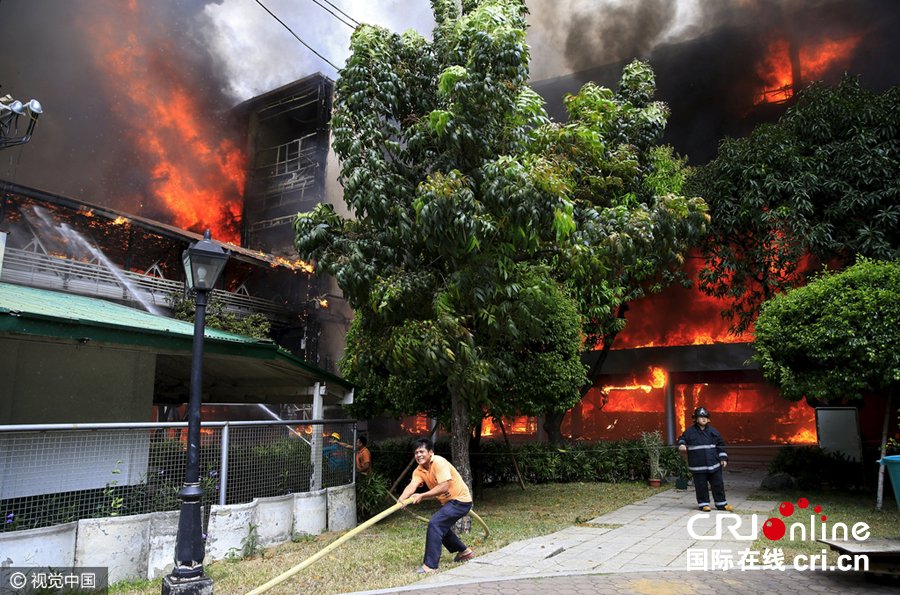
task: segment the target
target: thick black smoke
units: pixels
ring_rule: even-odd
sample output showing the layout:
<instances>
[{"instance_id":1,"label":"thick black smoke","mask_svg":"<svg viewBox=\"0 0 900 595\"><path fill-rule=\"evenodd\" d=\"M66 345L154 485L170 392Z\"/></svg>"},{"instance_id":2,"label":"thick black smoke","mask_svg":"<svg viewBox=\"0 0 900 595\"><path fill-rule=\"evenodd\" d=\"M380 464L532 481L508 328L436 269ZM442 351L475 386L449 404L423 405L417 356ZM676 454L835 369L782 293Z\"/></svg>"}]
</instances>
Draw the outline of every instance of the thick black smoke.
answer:
<instances>
[{"instance_id":1,"label":"thick black smoke","mask_svg":"<svg viewBox=\"0 0 900 595\"><path fill-rule=\"evenodd\" d=\"M123 0L47 0L40 2L8 0L0 4L0 37L5 48L0 53L0 92L24 101L34 98L41 102L44 109L32 141L20 147L0 151L0 178L166 221L164 210L149 191L151 173L136 146L137 121L152 116L129 109L124 83L109 76L110 65L98 59L96 47L108 37L124 49L138 49L146 55L148 82L159 76L178 77L191 88L202 109L217 119L231 103L222 90L226 84L214 71L212 58L194 30L194 16L206 6L222 0L171 0L137 3L142 22L134 23L124 16L130 3ZM166 128L183 107L172 101L169 117L152 119L151 126ZM165 94L165 89L153 88L149 91Z\"/></svg>"},{"instance_id":2,"label":"thick black smoke","mask_svg":"<svg viewBox=\"0 0 900 595\"><path fill-rule=\"evenodd\" d=\"M597 56L603 56L605 63L617 61L644 54L653 48L662 36L673 24L676 14L677 0L635 0L613 5L609 5L585 12L575 12L569 20L565 46L565 55L568 66L575 71L584 70L597 65Z\"/></svg>"},{"instance_id":3,"label":"thick black smoke","mask_svg":"<svg viewBox=\"0 0 900 595\"><path fill-rule=\"evenodd\" d=\"M566 58L581 69L572 74L533 82L534 88L545 98L550 115L560 121L566 117L561 98L567 93L576 93L588 80L614 89L627 62L636 57L648 60L657 74L657 98L669 104L672 112L664 141L673 145L679 153L688 155L692 164L703 164L715 156L718 143L726 136L737 137L746 135L760 122L776 120L791 103L758 103L758 92L768 85L759 66L772 52L772 43L779 41L796 50L820 47L822 42L856 40L851 54L815 76L831 85L846 72L860 76L861 83L879 92L900 83L900 3L895 0L777 1L698 1L703 10L697 17L689 40L649 48L636 42L645 27L651 34L664 26L665 19L640 20L627 9L612 12L620 17L616 26L605 27L608 37L591 44L576 26L568 35ZM794 82L804 87L814 80L798 60ZM572 13L571 20L593 21L589 13ZM621 15L633 15L632 22ZM579 52L568 52L570 45Z\"/></svg>"}]
</instances>

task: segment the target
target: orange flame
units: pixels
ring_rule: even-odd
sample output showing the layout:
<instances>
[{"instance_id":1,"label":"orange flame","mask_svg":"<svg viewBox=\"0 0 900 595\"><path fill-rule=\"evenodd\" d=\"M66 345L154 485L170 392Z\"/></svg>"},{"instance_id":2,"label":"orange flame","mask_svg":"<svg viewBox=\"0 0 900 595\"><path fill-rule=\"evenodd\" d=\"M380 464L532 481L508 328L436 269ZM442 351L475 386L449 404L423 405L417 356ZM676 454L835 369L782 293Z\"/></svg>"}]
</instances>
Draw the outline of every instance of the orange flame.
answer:
<instances>
[{"instance_id":1,"label":"orange flame","mask_svg":"<svg viewBox=\"0 0 900 595\"><path fill-rule=\"evenodd\" d=\"M98 63L109 76L110 95L119 99L111 105L113 112L126 123L126 128L152 174L149 191L168 211L175 226L195 231L210 229L215 240L238 243L247 157L233 142L225 138L215 115L205 106L194 81L184 74L186 70L176 47L157 37L160 24L153 19L147 4L131 0L124 2L107 0L99 10L86 17L86 29Z\"/></svg>"},{"instance_id":2,"label":"orange flame","mask_svg":"<svg viewBox=\"0 0 900 595\"><path fill-rule=\"evenodd\" d=\"M641 390L648 394L653 388L663 388L666 383L666 371L660 368L650 367L650 379L647 384L641 384L635 379L633 384L620 386L609 386L605 387L605 391L626 391Z\"/></svg>"},{"instance_id":3,"label":"orange flame","mask_svg":"<svg viewBox=\"0 0 900 595\"><path fill-rule=\"evenodd\" d=\"M516 416L511 418L503 417L503 424L507 435L527 435L536 433L537 429L537 420L535 417L523 416ZM488 437L502 436L502 431L498 423L495 425L491 419L484 419L482 425L481 436Z\"/></svg>"},{"instance_id":4,"label":"orange flame","mask_svg":"<svg viewBox=\"0 0 900 595\"><path fill-rule=\"evenodd\" d=\"M757 73L765 85L754 97L754 104L767 103L777 103L790 99L794 93L794 70L790 56L790 43L783 39L777 39L770 43L768 53L757 66ZM828 71L848 68L855 49L862 38L862 34L838 41L826 40L810 45L800 46L798 54L800 75L804 81L820 80Z\"/></svg>"},{"instance_id":5,"label":"orange flame","mask_svg":"<svg viewBox=\"0 0 900 595\"><path fill-rule=\"evenodd\" d=\"M817 444L817 435L815 430L807 429L802 429L793 436L788 439L788 442L792 444Z\"/></svg>"},{"instance_id":6,"label":"orange flame","mask_svg":"<svg viewBox=\"0 0 900 595\"><path fill-rule=\"evenodd\" d=\"M313 265L301 260L291 260L281 257L276 256L271 264L272 268L281 265L296 271L298 270L309 273L313 273L314 269ZM264 255L261 252L259 254Z\"/></svg>"},{"instance_id":7,"label":"orange flame","mask_svg":"<svg viewBox=\"0 0 900 595\"><path fill-rule=\"evenodd\" d=\"M401 428L413 434L422 435L427 435L430 431L429 424L430 426L430 418L421 414L420 415L403 418L401 422Z\"/></svg>"},{"instance_id":8,"label":"orange flame","mask_svg":"<svg viewBox=\"0 0 900 595\"><path fill-rule=\"evenodd\" d=\"M782 102L792 97L793 70L789 54L790 48L789 42L785 40L776 40L770 44L768 54L757 66L758 74L765 83L765 87L754 99L754 104L767 102L774 103Z\"/></svg>"},{"instance_id":9,"label":"orange flame","mask_svg":"<svg viewBox=\"0 0 900 595\"><path fill-rule=\"evenodd\" d=\"M730 335L728 331L729 322L719 315L727 306L727 301L707 295L698 289L696 282L692 288L686 288L675 283L660 294L651 294L644 298L629 303L629 310L626 315L627 323L625 329L616 336L612 348L617 349L693 345L707 345L721 343L746 342L748 338ZM692 253L685 259L684 272L696 281L702 260L697 253Z\"/></svg>"},{"instance_id":10,"label":"orange flame","mask_svg":"<svg viewBox=\"0 0 900 595\"><path fill-rule=\"evenodd\" d=\"M114 225L121 225L129 221L128 220L128 219L122 216L118 216L112 223Z\"/></svg>"},{"instance_id":11,"label":"orange flame","mask_svg":"<svg viewBox=\"0 0 900 595\"><path fill-rule=\"evenodd\" d=\"M655 398L634 393L642 392L648 395L655 389L663 389L668 381L666 371L660 368L650 367L646 375L639 380L638 377L633 377L631 383L614 386L604 386L601 392L591 389L588 394L592 398L583 400L585 414L595 408L604 412L639 411L655 411L659 409ZM593 391L600 394L590 395Z\"/></svg>"}]
</instances>

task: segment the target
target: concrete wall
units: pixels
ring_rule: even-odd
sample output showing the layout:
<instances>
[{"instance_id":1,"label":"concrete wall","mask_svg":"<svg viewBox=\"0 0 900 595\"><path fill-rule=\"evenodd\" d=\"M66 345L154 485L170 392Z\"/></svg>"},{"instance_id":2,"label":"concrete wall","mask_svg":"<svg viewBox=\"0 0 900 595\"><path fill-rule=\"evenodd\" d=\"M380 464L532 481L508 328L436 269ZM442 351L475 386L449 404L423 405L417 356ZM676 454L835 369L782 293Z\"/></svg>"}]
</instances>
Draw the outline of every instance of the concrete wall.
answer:
<instances>
[{"instance_id":1,"label":"concrete wall","mask_svg":"<svg viewBox=\"0 0 900 595\"><path fill-rule=\"evenodd\" d=\"M154 579L172 571L179 511L99 519L88 519L53 527L6 533L0 533L0 562L3 566L80 567L109 567L109 583L140 579ZM327 529L333 531L344 531L356 526L355 485L270 498L255 499L252 503L211 507L206 546L206 563L225 558L230 554L240 555L250 531L250 525L255 526L260 547L271 547L289 541L293 531L318 535Z\"/></svg>"},{"instance_id":2,"label":"concrete wall","mask_svg":"<svg viewBox=\"0 0 900 595\"><path fill-rule=\"evenodd\" d=\"M40 340L16 340L0 338L0 378L5 379L0 385L0 425L66 423L89 423L150 421L152 409L156 359L153 353L107 345L73 342L51 342Z\"/></svg>"},{"instance_id":3,"label":"concrete wall","mask_svg":"<svg viewBox=\"0 0 900 595\"><path fill-rule=\"evenodd\" d=\"M355 493L355 485L344 486L328 489L327 505L328 525L329 531L346 531L353 528L357 525Z\"/></svg>"}]
</instances>

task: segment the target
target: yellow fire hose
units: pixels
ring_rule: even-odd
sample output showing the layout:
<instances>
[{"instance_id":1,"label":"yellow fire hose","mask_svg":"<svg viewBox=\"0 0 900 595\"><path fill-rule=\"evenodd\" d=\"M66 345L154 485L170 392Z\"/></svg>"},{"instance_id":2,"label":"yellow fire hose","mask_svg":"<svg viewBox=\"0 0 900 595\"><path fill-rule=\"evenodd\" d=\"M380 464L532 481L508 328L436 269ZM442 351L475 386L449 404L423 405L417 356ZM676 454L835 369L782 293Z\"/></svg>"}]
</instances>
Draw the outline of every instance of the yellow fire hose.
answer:
<instances>
[{"instance_id":1,"label":"yellow fire hose","mask_svg":"<svg viewBox=\"0 0 900 595\"><path fill-rule=\"evenodd\" d=\"M267 591L290 578L321 558L326 554L356 535L386 517L401 509L402 505L399 501L397 503L342 536L315 554L289 570L246 594L247 595L259 595ZM480 523L485 530L485 538L489 537L490 533L488 527L478 515L470 511L471 515ZM410 497L404 502L409 503L414 499Z\"/></svg>"},{"instance_id":2,"label":"yellow fire hose","mask_svg":"<svg viewBox=\"0 0 900 595\"><path fill-rule=\"evenodd\" d=\"M468 514L475 518L478 522L483 528L485 532L485 539L490 538L490 532L488 527L484 521L472 510ZM411 515L427 524L428 520L414 513L410 510L406 509ZM395 496L389 492L389 494L399 505L399 500Z\"/></svg>"}]
</instances>

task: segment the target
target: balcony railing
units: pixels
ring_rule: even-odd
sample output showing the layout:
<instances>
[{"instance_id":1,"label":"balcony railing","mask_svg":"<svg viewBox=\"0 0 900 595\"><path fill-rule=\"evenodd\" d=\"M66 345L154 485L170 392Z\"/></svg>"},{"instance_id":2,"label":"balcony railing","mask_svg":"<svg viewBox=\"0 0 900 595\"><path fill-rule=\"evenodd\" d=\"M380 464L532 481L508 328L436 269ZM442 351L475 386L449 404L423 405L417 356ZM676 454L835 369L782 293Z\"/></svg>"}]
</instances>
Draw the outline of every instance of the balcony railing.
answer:
<instances>
[{"instance_id":1,"label":"balcony railing","mask_svg":"<svg viewBox=\"0 0 900 595\"><path fill-rule=\"evenodd\" d=\"M108 267L100 264L90 263L22 250L6 248L0 281L9 283L96 297L148 304L161 308L171 308L166 298L173 293L181 293L184 289L183 282ZM226 308L239 314L263 313L274 322L284 322L287 318L285 305L256 297L219 290L216 295L224 304Z\"/></svg>"}]
</instances>

